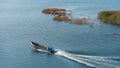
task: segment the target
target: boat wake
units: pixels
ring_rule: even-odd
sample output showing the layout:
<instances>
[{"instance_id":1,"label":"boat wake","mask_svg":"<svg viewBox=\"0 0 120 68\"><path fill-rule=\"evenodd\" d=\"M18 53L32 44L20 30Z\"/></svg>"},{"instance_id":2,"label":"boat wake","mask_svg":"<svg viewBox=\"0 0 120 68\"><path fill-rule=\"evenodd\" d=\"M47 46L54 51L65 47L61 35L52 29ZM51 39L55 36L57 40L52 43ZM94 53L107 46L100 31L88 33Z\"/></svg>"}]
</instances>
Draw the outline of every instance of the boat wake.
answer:
<instances>
[{"instance_id":1,"label":"boat wake","mask_svg":"<svg viewBox=\"0 0 120 68\"><path fill-rule=\"evenodd\" d=\"M80 63L84 64L91 67L100 68L120 68L120 58L114 57L106 57L94 56L82 55L76 54L72 54L68 52L63 51L58 49L56 49L57 51L58 52L54 54L67 58L71 60L73 60Z\"/></svg>"}]
</instances>

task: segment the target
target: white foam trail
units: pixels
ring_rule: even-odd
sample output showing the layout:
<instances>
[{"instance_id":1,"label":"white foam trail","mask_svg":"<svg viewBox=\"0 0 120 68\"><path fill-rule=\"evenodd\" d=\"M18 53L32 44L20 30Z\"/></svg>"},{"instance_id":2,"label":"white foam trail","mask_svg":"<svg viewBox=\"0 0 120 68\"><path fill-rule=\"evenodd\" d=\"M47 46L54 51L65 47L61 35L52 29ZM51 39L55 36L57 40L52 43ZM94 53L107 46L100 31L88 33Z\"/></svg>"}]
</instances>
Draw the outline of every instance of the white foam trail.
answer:
<instances>
[{"instance_id":1,"label":"white foam trail","mask_svg":"<svg viewBox=\"0 0 120 68\"><path fill-rule=\"evenodd\" d=\"M95 65L95 67L99 67L104 66L102 68L105 66L105 67L109 68L107 67L112 68L120 68L120 66L114 65L107 62L102 61L104 62L99 61L101 60L97 61L99 60L94 60L92 55L90 58L90 55L88 60L88 58L82 58L84 56L82 55L82 57L78 57L78 59L79 60L83 60L87 62L89 62ZM96 59L95 56L94 58ZM97 58L99 59L98 56ZM79 59L80 58L81 58L83 59ZM104 60L106 61L105 58ZM85 56L85 57L87 56L83 55ZM91 59L92 57L92 61Z\"/></svg>"},{"instance_id":2,"label":"white foam trail","mask_svg":"<svg viewBox=\"0 0 120 68\"><path fill-rule=\"evenodd\" d=\"M99 57L99 56L87 56L87 55L77 55L77 54L71 54L61 50L56 49L58 51L56 54L60 56L63 56L64 57L78 62L86 65L91 67L96 67L99 68L102 67L102 68L106 68L107 67L108 68L109 67L109 68L120 68L120 66L117 66L117 65L111 64L114 63L115 61L111 60L111 59L109 59L109 57ZM104 67L105 65L106 67ZM111 62L112 62L112 63ZM116 63L117 63L117 62Z\"/></svg>"},{"instance_id":3,"label":"white foam trail","mask_svg":"<svg viewBox=\"0 0 120 68\"><path fill-rule=\"evenodd\" d=\"M75 57L82 57L90 60L101 61L107 62L110 63L119 63L113 59L117 59L117 57L112 58L108 57L104 57L96 56L91 56L83 55L79 55L73 54L77 56Z\"/></svg>"},{"instance_id":4,"label":"white foam trail","mask_svg":"<svg viewBox=\"0 0 120 68\"><path fill-rule=\"evenodd\" d=\"M78 62L81 63L85 64L92 67L96 67L90 63L80 60L78 60L75 58L71 56L69 56L71 55L61 50L56 50L59 52L55 53L60 56L66 57L67 58Z\"/></svg>"}]
</instances>

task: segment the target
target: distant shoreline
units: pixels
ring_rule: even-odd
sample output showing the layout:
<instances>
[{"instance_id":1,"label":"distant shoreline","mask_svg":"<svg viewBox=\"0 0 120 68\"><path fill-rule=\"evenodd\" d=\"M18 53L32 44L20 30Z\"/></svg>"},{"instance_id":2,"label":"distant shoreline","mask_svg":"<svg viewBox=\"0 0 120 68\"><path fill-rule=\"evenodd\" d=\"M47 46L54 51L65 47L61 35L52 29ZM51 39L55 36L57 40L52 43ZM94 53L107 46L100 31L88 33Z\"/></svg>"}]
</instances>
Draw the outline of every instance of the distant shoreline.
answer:
<instances>
[{"instance_id":1,"label":"distant shoreline","mask_svg":"<svg viewBox=\"0 0 120 68\"><path fill-rule=\"evenodd\" d=\"M98 13L98 17L102 22L111 24L120 25L120 10L111 10L107 11L102 11Z\"/></svg>"}]
</instances>

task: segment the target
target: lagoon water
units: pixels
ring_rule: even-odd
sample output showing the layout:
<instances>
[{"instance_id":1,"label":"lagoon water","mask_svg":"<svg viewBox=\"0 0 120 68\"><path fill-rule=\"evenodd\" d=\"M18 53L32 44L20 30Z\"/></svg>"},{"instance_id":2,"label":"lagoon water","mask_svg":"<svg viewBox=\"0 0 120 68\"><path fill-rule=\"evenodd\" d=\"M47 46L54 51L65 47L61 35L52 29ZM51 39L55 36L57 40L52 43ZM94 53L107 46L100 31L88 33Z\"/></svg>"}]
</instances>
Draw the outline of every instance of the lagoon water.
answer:
<instances>
[{"instance_id":1,"label":"lagoon water","mask_svg":"<svg viewBox=\"0 0 120 68\"><path fill-rule=\"evenodd\" d=\"M86 17L91 16L92 20L97 18L97 13L103 10L115 10L120 9L120 0L90 0L68 0L70 1L64 0L34 0L0 0L0 68L120 68L120 34L119 36L120 30L120 26L118 26L107 24L101 23L97 20L93 26L94 27L91 27L87 25L79 25L53 21L52 18L54 16L43 14L41 13L42 9L50 7L65 8L72 11L75 17L79 17L86 16ZM47 46L51 46L57 49L58 49L58 53L54 54L54 55L38 52L34 50L30 43L30 41L35 41ZM113 34L117 32L119 34Z\"/></svg>"}]
</instances>

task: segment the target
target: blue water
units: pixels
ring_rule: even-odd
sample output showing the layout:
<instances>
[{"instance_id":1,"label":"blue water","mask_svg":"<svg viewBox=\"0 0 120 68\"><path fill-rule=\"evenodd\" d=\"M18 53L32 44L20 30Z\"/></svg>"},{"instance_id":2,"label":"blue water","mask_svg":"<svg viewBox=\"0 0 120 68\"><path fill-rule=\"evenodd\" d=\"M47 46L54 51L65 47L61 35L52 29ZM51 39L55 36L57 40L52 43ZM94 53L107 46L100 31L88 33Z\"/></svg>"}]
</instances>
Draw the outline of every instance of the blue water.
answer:
<instances>
[{"instance_id":1,"label":"blue water","mask_svg":"<svg viewBox=\"0 0 120 68\"><path fill-rule=\"evenodd\" d=\"M64 0L51 0L53 1L47 0L43 0L45 1L39 0L0 0L0 68L120 68L120 44L119 39L120 41L120 35L116 35L111 33L117 32L120 33L120 26L118 26L107 24L101 23L98 21L96 21L93 27L91 27L87 25L79 25L53 21L52 18L54 16L43 14L41 13L42 9L50 7L65 8L72 11L74 16L77 17L82 17L82 15L87 16L85 17L91 16L92 20L93 19L97 18L97 13L103 10L111 10L120 9L120 0L76 0L78 1L72 0L68 0L70 1ZM51 46L57 49L58 49L58 53L57 53L53 55L44 53L36 52L32 47L30 44L30 41L35 41L47 46Z\"/></svg>"}]
</instances>

